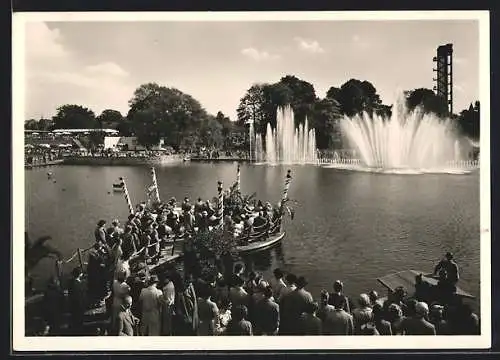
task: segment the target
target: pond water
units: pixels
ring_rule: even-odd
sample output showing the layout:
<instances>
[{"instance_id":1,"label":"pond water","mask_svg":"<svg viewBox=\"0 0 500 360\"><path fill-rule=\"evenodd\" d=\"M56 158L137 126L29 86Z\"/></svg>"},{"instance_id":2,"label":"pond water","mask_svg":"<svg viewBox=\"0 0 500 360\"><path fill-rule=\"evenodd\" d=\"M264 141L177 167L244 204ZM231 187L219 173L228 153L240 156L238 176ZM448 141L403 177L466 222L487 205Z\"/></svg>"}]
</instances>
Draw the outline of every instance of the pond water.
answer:
<instances>
[{"instance_id":1,"label":"pond water","mask_svg":"<svg viewBox=\"0 0 500 360\"><path fill-rule=\"evenodd\" d=\"M286 236L280 246L254 255L244 260L249 266L270 276L275 266L305 277L309 283L308 288L317 299L322 288L330 290L335 279L344 280L346 294L353 296L375 289L383 293L375 278L397 271L408 269L430 272L446 251L453 251L460 267L460 287L479 298L480 285L479 172L461 175L433 174L413 175L379 174L341 170L309 165L288 167L242 164L241 169L242 192L249 194L257 191L257 199L279 202L287 168L291 168L293 177L289 195L296 209L295 220L286 219ZM68 258L78 247L85 248L91 245L94 239L93 231L98 220L118 218L124 223L129 212L122 193L112 193L112 185L120 176L124 176L133 202L137 203L145 199L146 188L151 184L149 166L58 166L50 169L54 176L49 181L46 169L25 170L25 229L32 239L45 235L51 235L54 243ZM236 180L236 163L184 163L156 168L161 199L167 199L174 195L179 201L188 194L193 202L198 196L209 200L217 194L217 181L222 180L226 188ZM36 284L42 284L53 270L54 264L45 260L36 271ZM70 271L75 264L69 265L66 270Z\"/></svg>"}]
</instances>

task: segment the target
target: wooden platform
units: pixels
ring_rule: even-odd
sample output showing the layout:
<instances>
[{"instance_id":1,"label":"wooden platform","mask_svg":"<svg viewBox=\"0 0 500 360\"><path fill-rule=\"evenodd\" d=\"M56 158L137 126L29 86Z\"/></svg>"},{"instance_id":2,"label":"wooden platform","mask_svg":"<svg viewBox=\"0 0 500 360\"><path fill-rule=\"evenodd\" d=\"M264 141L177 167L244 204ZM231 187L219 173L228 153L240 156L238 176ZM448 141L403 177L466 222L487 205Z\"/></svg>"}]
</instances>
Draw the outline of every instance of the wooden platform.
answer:
<instances>
[{"instance_id":1,"label":"wooden platform","mask_svg":"<svg viewBox=\"0 0 500 360\"><path fill-rule=\"evenodd\" d=\"M420 274L427 274L424 272L412 270L406 270L384 276L376 280L389 290L392 291L400 286L404 288L408 293L413 293L415 289L415 277ZM457 286L456 295L463 298L475 299L475 297ZM438 281L434 278L423 275L423 279L433 286L437 285Z\"/></svg>"},{"instance_id":2,"label":"wooden platform","mask_svg":"<svg viewBox=\"0 0 500 360\"><path fill-rule=\"evenodd\" d=\"M161 251L160 260L156 264L148 263L149 269L152 273L156 273L162 269L165 265L173 263L182 259L182 253L181 244L176 243L176 247L172 255L172 245L168 245L163 249Z\"/></svg>"}]
</instances>

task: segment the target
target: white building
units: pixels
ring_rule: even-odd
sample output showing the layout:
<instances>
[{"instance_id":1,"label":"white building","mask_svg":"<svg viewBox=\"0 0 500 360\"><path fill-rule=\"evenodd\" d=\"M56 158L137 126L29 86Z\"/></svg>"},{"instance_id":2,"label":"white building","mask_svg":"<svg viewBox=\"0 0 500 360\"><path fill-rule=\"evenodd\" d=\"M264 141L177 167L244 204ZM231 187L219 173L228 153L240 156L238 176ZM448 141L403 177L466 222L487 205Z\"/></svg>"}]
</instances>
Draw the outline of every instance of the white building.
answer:
<instances>
[{"instance_id":1,"label":"white building","mask_svg":"<svg viewBox=\"0 0 500 360\"><path fill-rule=\"evenodd\" d=\"M148 150L144 146L139 144L136 137L131 137L109 136L104 137L104 149L126 150L133 151L141 151ZM151 150L160 151L165 149L163 147L164 143L163 139L160 139L160 143L156 146L153 146Z\"/></svg>"}]
</instances>

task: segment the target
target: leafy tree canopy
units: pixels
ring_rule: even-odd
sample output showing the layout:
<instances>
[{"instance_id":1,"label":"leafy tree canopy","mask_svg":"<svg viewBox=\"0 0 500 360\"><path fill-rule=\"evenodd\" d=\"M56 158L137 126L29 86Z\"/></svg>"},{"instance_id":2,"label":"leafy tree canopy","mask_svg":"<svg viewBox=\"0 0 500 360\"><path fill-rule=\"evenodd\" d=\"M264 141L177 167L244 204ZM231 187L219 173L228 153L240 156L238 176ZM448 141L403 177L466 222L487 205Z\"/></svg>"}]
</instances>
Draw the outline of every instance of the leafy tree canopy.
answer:
<instances>
[{"instance_id":1,"label":"leafy tree canopy","mask_svg":"<svg viewBox=\"0 0 500 360\"><path fill-rule=\"evenodd\" d=\"M101 128L109 128L116 129L121 122L123 121L123 117L121 113L119 111L110 109L105 109L97 118L97 120Z\"/></svg>"},{"instance_id":2,"label":"leafy tree canopy","mask_svg":"<svg viewBox=\"0 0 500 360\"><path fill-rule=\"evenodd\" d=\"M62 105L57 109L57 113L52 119L54 124L54 128L59 129L91 129L98 128L98 123L96 119L95 115L93 111L85 107L78 105Z\"/></svg>"},{"instance_id":3,"label":"leafy tree canopy","mask_svg":"<svg viewBox=\"0 0 500 360\"><path fill-rule=\"evenodd\" d=\"M421 108L424 113L433 113L441 117L444 117L448 115L446 100L439 96L435 94L432 90L424 88L419 88L414 90L406 92L406 104L409 111L413 111L417 107Z\"/></svg>"},{"instance_id":4,"label":"leafy tree canopy","mask_svg":"<svg viewBox=\"0 0 500 360\"><path fill-rule=\"evenodd\" d=\"M179 147L182 141L183 134L192 130L208 119L208 114L198 101L189 95L175 88L170 88L159 85L155 83L150 83L142 85L135 90L133 98L129 101L130 109L126 117L130 123L131 131L138 137L138 141L145 145L152 145L157 144L160 138L164 138L166 144L175 148Z\"/></svg>"}]
</instances>

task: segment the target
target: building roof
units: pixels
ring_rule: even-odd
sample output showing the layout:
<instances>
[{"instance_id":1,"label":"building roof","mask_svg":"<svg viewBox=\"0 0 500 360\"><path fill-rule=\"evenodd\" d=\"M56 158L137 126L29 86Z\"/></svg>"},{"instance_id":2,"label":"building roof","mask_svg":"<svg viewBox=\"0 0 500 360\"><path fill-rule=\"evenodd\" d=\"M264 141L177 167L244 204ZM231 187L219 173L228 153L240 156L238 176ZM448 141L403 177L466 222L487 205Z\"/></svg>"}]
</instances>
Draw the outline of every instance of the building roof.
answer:
<instances>
[{"instance_id":1,"label":"building roof","mask_svg":"<svg viewBox=\"0 0 500 360\"><path fill-rule=\"evenodd\" d=\"M119 131L115 129L56 129L52 131L55 133L60 133L64 132L73 133L94 132L100 132L111 133L115 134L120 132Z\"/></svg>"}]
</instances>

